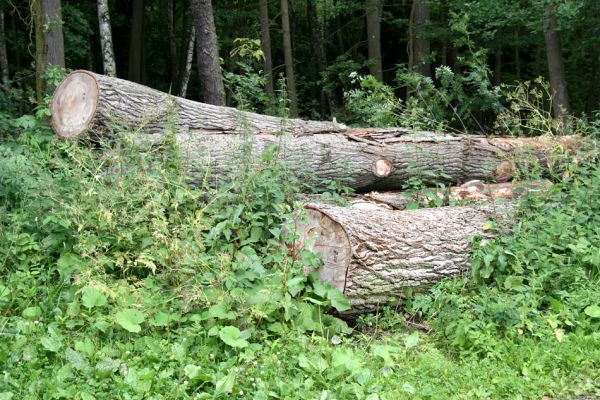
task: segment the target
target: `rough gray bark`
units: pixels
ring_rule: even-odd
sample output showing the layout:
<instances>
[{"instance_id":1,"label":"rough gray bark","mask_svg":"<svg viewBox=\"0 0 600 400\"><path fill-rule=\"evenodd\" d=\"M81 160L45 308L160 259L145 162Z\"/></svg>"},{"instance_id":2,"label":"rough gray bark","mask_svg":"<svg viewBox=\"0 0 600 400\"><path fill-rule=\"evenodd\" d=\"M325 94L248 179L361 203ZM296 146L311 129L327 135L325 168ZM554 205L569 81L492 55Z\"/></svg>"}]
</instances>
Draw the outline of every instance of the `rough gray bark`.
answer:
<instances>
[{"instance_id":1,"label":"rough gray bark","mask_svg":"<svg viewBox=\"0 0 600 400\"><path fill-rule=\"evenodd\" d=\"M383 81L382 59L380 33L381 29L380 22L381 24L382 0L366 0L366 13L367 33L368 55L369 59L373 62L370 68L370 74L374 76L377 80Z\"/></svg>"},{"instance_id":2,"label":"rough gray bark","mask_svg":"<svg viewBox=\"0 0 600 400\"><path fill-rule=\"evenodd\" d=\"M217 46L217 37L213 14L213 9L211 0L191 0L194 25L196 32L197 60L197 64L203 91L203 100L207 103L222 106L226 104L225 99L225 93Z\"/></svg>"},{"instance_id":3,"label":"rough gray bark","mask_svg":"<svg viewBox=\"0 0 600 400\"><path fill-rule=\"evenodd\" d=\"M490 138L466 136L452 136L427 132L418 132L392 128L393 129L364 131L352 130L336 133L323 133L311 135L287 136L263 134L248 137L178 130L176 141L181 150L183 163L189 171L192 183L199 184L209 170L211 174L210 185L216 185L235 171L238 161L249 147L254 155L270 147L278 145L280 158L284 160L290 173L318 187L324 187L326 182L339 181L358 192L366 192L374 190L397 190L402 188L412 176L428 181L459 183L477 179L485 181L502 182L508 181L518 173L518 161L510 158L526 158L531 162L546 163L555 145L576 146L577 137L567 137L552 139L535 139ZM154 142L160 140L160 135L146 135L147 140ZM427 174L439 176L442 172L447 178L430 179Z\"/></svg>"},{"instance_id":4,"label":"rough gray bark","mask_svg":"<svg viewBox=\"0 0 600 400\"><path fill-rule=\"evenodd\" d=\"M426 0L414 0L414 8L412 25L414 34L412 39L413 41L412 49L413 49L414 70L422 75L430 77L431 75L431 65L430 60L431 56L430 51L430 41L426 36L425 25L429 23L430 19L430 10Z\"/></svg>"},{"instance_id":5,"label":"rough gray bark","mask_svg":"<svg viewBox=\"0 0 600 400\"><path fill-rule=\"evenodd\" d=\"M549 4L545 7L544 14L544 28L547 58L549 75L551 87L554 96L552 105L555 118L565 118L570 112L570 108L563 60L561 52L560 35L556 28L556 19L554 13L553 6Z\"/></svg>"},{"instance_id":6,"label":"rough gray bark","mask_svg":"<svg viewBox=\"0 0 600 400\"><path fill-rule=\"evenodd\" d=\"M259 0L260 23L261 35L261 47L264 55L263 64L265 79L265 91L270 101L273 101L274 97L274 89L272 71L271 39L270 36L270 23L268 5L268 0Z\"/></svg>"},{"instance_id":7,"label":"rough gray bark","mask_svg":"<svg viewBox=\"0 0 600 400\"><path fill-rule=\"evenodd\" d=\"M248 139L255 155L272 144L281 146L280 156L287 161L289 172L308 177L317 183L327 180L353 180L347 184L357 190L399 189L411 175L423 178L430 172L446 174L450 182L463 182L474 179L493 181L505 181L514 176L521 161L547 163L551 159L547 156L559 145L570 151L584 144L579 137L503 138L488 138L473 136L455 136L405 130L400 128L361 130L348 128L334 122L307 121L296 119L284 119L239 111L232 108L214 106L176 97L127 81L83 71L76 71L68 76L56 90L51 103L53 129L63 138L77 138L92 130L99 136L108 128L116 125L138 131L140 140L158 141L163 138L169 120L174 126L177 140L185 163L194 179L204 174L209 166L215 178L227 177L235 166ZM247 133L255 135L231 135L231 133ZM287 132L291 135L282 135L278 132Z\"/></svg>"},{"instance_id":8,"label":"rough gray bark","mask_svg":"<svg viewBox=\"0 0 600 400\"><path fill-rule=\"evenodd\" d=\"M110 16L108 5L108 0L97 0L97 6L99 25L99 31L102 55L104 74L110 76L116 76L116 67L113 44L111 29Z\"/></svg>"},{"instance_id":9,"label":"rough gray bark","mask_svg":"<svg viewBox=\"0 0 600 400\"><path fill-rule=\"evenodd\" d=\"M282 29L283 43L284 59L286 71L287 92L290 102L290 110L292 117L298 117L299 113L298 108L293 62L293 53L292 49L290 28L289 13L288 0L281 0L281 9Z\"/></svg>"},{"instance_id":10,"label":"rough gray bark","mask_svg":"<svg viewBox=\"0 0 600 400\"><path fill-rule=\"evenodd\" d=\"M35 57L36 69L36 90L38 103L41 103L46 92L51 92L54 88L48 86L44 78L44 73L49 65L65 68L63 32L63 23L61 15L61 4L60 0L35 0L32 6L35 19L36 43L36 53Z\"/></svg>"},{"instance_id":11,"label":"rough gray bark","mask_svg":"<svg viewBox=\"0 0 600 400\"><path fill-rule=\"evenodd\" d=\"M433 208L404 211L381 209L365 209L361 207L341 207L310 204L306 206L308 218L304 224L300 224L301 238L295 248L303 246L321 256L324 264L319 270L320 279L341 290L352 306L351 313L377 310L381 306L401 302L406 295L407 289L422 291L444 278L463 273L469 269L472 238L477 237L493 237L494 233L483 228L488 220L495 220L504 231L512 225L511 206L492 203L483 205Z\"/></svg>"},{"instance_id":12,"label":"rough gray bark","mask_svg":"<svg viewBox=\"0 0 600 400\"><path fill-rule=\"evenodd\" d=\"M4 3L0 2L0 73L2 85L6 88L8 88L10 76L9 78L8 59L6 45L5 25L4 20L4 13L3 4Z\"/></svg>"},{"instance_id":13,"label":"rough gray bark","mask_svg":"<svg viewBox=\"0 0 600 400\"><path fill-rule=\"evenodd\" d=\"M142 83L143 81L143 72L142 72L144 61L144 34L144 0L133 0L132 5L131 33L130 37L129 60L129 70L128 79L135 82Z\"/></svg>"},{"instance_id":14,"label":"rough gray bark","mask_svg":"<svg viewBox=\"0 0 600 400\"><path fill-rule=\"evenodd\" d=\"M76 138L84 136L90 131L100 134L109 126L119 125L132 128L144 126L146 132L160 134L164 132L167 120L172 119L177 128L183 131L191 130L195 132L214 133L262 133L288 132L296 134L305 134L343 131L347 127L334 122L308 121L297 119L286 119L240 111L233 108L210 105L172 96L136 83L87 71L74 71L63 80L52 99L53 117L53 125L58 135L64 138Z\"/></svg>"},{"instance_id":15,"label":"rough gray bark","mask_svg":"<svg viewBox=\"0 0 600 400\"><path fill-rule=\"evenodd\" d=\"M187 90L192 68L193 58L195 45L196 35L195 28L191 26L190 32L190 36L188 41L188 45L186 53L186 58L185 65L181 73L179 92L178 90L179 96L185 98L187 93Z\"/></svg>"}]
</instances>

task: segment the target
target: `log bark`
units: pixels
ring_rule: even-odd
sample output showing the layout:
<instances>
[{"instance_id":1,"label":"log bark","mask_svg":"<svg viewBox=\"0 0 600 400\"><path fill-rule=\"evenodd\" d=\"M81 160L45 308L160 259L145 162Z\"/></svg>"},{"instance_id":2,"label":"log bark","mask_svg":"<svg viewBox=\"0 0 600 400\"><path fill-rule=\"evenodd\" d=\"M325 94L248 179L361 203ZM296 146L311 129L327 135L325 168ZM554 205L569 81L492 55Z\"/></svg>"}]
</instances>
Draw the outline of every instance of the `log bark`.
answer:
<instances>
[{"instance_id":1,"label":"log bark","mask_svg":"<svg viewBox=\"0 0 600 400\"><path fill-rule=\"evenodd\" d=\"M333 122L309 121L297 119L285 119L240 111L233 108L212 105L176 97L129 81L80 70L72 73L66 77L56 90L51 103L51 108L53 113L52 122L55 131L61 138L80 138L93 131L97 135L105 134L108 127L118 125L126 128L137 129L143 125L145 132L159 134L164 132L168 120L172 120L178 130L202 133L267 133L288 132L298 134L308 134L326 132L340 132L346 129L344 125Z\"/></svg>"},{"instance_id":2,"label":"log bark","mask_svg":"<svg viewBox=\"0 0 600 400\"><path fill-rule=\"evenodd\" d=\"M413 205L417 205L421 208L430 206L431 204L454 205L466 205L467 203L493 201L501 199L512 200L530 192L540 192L548 189L553 184L547 180L515 182L510 182L487 184L477 180L473 180L458 186L439 188L427 188L417 191L393 191L379 192L375 191L364 194L352 194L341 198L352 207L368 210L374 209L404 210ZM301 194L298 200L305 204L310 203L328 205L339 205L334 198L328 198L318 194Z\"/></svg>"},{"instance_id":3,"label":"log bark","mask_svg":"<svg viewBox=\"0 0 600 400\"><path fill-rule=\"evenodd\" d=\"M192 101L168 95L138 84L85 71L76 71L68 76L57 89L51 101L52 126L59 136L65 138L77 138L91 130L97 135L105 134L112 126L138 131L138 140L162 141L167 124L173 124L176 139L193 181L198 176L204 176L208 167L215 179L226 177L234 170L244 150L249 145L254 155L271 145L279 145L279 156L285 160L290 171L311 180L318 184L328 180L339 180L358 191L401 189L409 177L419 177L427 181L432 172L435 179L458 183L475 179L500 182L510 180L518 171L521 163L552 165L557 147L563 147L566 152L574 152L586 143L578 136L522 138L489 138L469 135L461 136L412 131L399 128L377 129L349 129L337 123L276 118ZM230 135L230 133L249 133L246 135Z\"/></svg>"},{"instance_id":4,"label":"log bark","mask_svg":"<svg viewBox=\"0 0 600 400\"><path fill-rule=\"evenodd\" d=\"M407 291L414 292L422 291L444 278L466 272L469 268L471 242L474 237L492 238L498 231L484 230L485 222L492 220L507 233L513 222L511 205L493 203L481 205L433 208L404 211L381 209L366 210L360 208L327 206L311 204L305 206L309 218L300 227L301 237L295 248L303 247L321 256L324 265L318 271L320 279L341 290L349 301L352 307L349 314L377 310L380 306L398 303L406 297Z\"/></svg>"}]
</instances>

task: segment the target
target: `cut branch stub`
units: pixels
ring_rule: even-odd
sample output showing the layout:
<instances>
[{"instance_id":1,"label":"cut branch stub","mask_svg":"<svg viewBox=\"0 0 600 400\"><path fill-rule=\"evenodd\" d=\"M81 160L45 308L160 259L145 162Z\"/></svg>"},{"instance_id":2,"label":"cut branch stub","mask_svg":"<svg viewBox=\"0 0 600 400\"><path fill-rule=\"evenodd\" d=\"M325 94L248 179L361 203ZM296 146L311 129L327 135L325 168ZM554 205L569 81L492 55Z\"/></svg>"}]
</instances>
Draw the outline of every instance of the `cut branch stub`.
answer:
<instances>
[{"instance_id":1,"label":"cut branch stub","mask_svg":"<svg viewBox=\"0 0 600 400\"><path fill-rule=\"evenodd\" d=\"M379 159L373 163L373 173L378 177L385 177L389 175L392 171L393 165L391 161L384 159Z\"/></svg>"}]
</instances>

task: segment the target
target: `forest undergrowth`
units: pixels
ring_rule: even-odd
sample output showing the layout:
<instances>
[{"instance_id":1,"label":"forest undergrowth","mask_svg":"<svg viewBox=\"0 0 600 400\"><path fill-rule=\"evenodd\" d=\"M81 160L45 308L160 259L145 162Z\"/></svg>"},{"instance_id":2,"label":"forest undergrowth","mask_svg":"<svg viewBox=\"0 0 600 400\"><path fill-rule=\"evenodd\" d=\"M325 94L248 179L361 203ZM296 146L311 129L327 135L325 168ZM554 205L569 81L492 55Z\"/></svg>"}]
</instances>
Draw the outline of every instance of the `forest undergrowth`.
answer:
<instances>
[{"instance_id":1,"label":"forest undergrowth","mask_svg":"<svg viewBox=\"0 0 600 400\"><path fill-rule=\"evenodd\" d=\"M519 220L510 236L489 240L475 240L472 273L439 284L402 305L346 322L334 314L349 307L341 292L303 273L303 266L319 267L319 258L306 250L292 255L282 243L294 242L294 221L302 210L296 199L305 182L290 175L272 147L259 155L246 154L234 176L218 188L189 186L170 135L159 147L137 143L132 132L119 132L119 146L98 142L94 146L57 140L45 121L46 109L41 109L37 116L3 117L0 147L0 399L223 399L539 399L543 396L560 399L600 393L600 166L594 148L551 173L552 186L547 192L524 195L518 205ZM526 114L522 107L511 116L529 115L519 127L548 120ZM539 171L527 171L522 178L537 178ZM354 93L355 99L364 99L373 92ZM580 121L592 133L598 126Z\"/></svg>"}]
</instances>

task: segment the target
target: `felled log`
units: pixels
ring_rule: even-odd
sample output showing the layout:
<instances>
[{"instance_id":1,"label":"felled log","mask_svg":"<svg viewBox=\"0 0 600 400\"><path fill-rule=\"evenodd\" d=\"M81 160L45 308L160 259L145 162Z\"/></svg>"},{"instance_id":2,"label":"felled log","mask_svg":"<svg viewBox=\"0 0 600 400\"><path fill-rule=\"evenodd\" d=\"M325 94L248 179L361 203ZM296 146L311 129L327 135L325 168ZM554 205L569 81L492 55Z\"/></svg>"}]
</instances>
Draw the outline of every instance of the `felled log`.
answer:
<instances>
[{"instance_id":1,"label":"felled log","mask_svg":"<svg viewBox=\"0 0 600 400\"><path fill-rule=\"evenodd\" d=\"M163 133L167 125L171 125L177 130L196 130L204 132L233 133L287 132L304 133L338 132L347 128L343 125L335 122L307 121L296 119L284 119L247 112L239 111L233 108L216 106L197 102L175 96L129 81L82 70L71 72L54 91L50 106L52 114L52 126L57 135L63 138L79 138L92 131L96 134L102 134L114 127L136 129L143 127L143 132L152 133Z\"/></svg>"},{"instance_id":2,"label":"felled log","mask_svg":"<svg viewBox=\"0 0 600 400\"><path fill-rule=\"evenodd\" d=\"M269 146L279 146L278 156L286 161L289 172L323 187L326 181L339 181L358 191L401 189L410 177L417 177L427 181L437 180L460 183L475 179L499 182L510 180L524 163L550 167L558 148L567 153L576 151L582 144L580 137L494 138L465 135L461 136L412 131L400 128L378 129L350 129L339 123L277 118L200 103L180 98L131 82L86 71L75 71L66 77L56 90L51 101L52 125L56 133L62 138L78 138L92 132L96 135L103 135L115 128L126 128L138 132L137 140L153 143L163 140L166 131L173 132L182 153L182 160L189 170L192 183L198 183L210 169L211 183L228 176L236 169L246 153L258 154Z\"/></svg>"},{"instance_id":3,"label":"felled log","mask_svg":"<svg viewBox=\"0 0 600 400\"><path fill-rule=\"evenodd\" d=\"M500 231L507 233L513 222L511 215L513 207L509 204L492 203L465 206L428 208L405 211L390 210L385 208L370 209L309 204L305 206L308 216L306 222L300 226L301 239L296 243L320 255L324 264L319 270L319 278L342 291L352 306L350 313L355 313L375 310L382 306L401 302L409 288L413 292L422 291L442 279L467 271L469 267L471 241L475 237L491 238L497 233L496 229L485 229L486 222L493 220Z\"/></svg>"},{"instance_id":4,"label":"felled log","mask_svg":"<svg viewBox=\"0 0 600 400\"><path fill-rule=\"evenodd\" d=\"M212 134L197 134L190 132L177 132L176 140L182 153L182 159L195 183L210 170L212 179L216 181L228 176L238 168L240 162L248 152L257 155L271 146L278 147L278 157L284 160L289 172L319 186L328 181L337 181L359 192L378 190L402 190L410 178L415 177L427 182L443 182L458 184L473 180L492 182L506 182L519 173L521 165L526 164L549 169L556 160L550 156L560 150L566 154L575 151L580 145L577 138L573 136L528 138L489 138L464 135L458 136L405 130L400 128L385 129L349 130L343 132L285 136L269 134L260 134L251 136ZM144 140L160 141L159 135L143 135Z\"/></svg>"}]
</instances>

